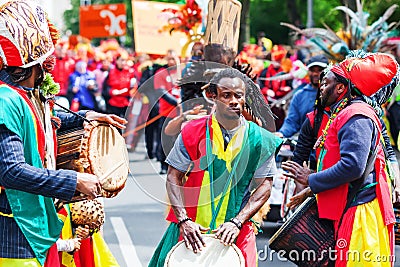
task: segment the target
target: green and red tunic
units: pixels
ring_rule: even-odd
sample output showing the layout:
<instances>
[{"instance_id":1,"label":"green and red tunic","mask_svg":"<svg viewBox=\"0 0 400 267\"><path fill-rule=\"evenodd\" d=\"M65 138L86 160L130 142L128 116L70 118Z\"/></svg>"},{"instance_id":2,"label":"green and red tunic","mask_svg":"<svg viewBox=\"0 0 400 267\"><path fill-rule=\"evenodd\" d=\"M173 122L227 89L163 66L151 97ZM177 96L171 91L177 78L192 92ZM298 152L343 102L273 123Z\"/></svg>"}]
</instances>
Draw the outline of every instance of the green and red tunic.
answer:
<instances>
[{"instance_id":1,"label":"green and red tunic","mask_svg":"<svg viewBox=\"0 0 400 267\"><path fill-rule=\"evenodd\" d=\"M187 172L187 180L184 185L183 191L186 211L188 216L198 224L214 229L237 215L247 202L250 193L250 184L256 170L273 154L282 142L280 138L251 122L246 122L234 135L225 150L222 132L215 116L209 116L191 122L184 127L181 133L183 142L193 164L192 168ZM149 266L163 266L166 255L169 251L179 240L179 230L176 226L177 220L172 208L167 217L168 221L172 222L155 253ZM246 266L255 266L256 259L255 238L251 223L246 223L242 229L236 241L236 245L241 249L246 261Z\"/></svg>"}]
</instances>

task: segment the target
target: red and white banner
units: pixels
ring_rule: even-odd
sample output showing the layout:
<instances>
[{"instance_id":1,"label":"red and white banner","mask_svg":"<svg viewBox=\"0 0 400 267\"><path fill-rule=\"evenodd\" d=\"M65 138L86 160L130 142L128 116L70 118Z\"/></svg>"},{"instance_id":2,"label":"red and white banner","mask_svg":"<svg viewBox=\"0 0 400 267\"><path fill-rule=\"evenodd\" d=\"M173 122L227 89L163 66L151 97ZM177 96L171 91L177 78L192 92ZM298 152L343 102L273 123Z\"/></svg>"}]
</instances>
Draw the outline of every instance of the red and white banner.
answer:
<instances>
[{"instance_id":1,"label":"red and white banner","mask_svg":"<svg viewBox=\"0 0 400 267\"><path fill-rule=\"evenodd\" d=\"M126 34L126 8L125 4L108 4L104 5L96 5L80 6L80 35L88 38L101 37L122 36Z\"/></svg>"}]
</instances>

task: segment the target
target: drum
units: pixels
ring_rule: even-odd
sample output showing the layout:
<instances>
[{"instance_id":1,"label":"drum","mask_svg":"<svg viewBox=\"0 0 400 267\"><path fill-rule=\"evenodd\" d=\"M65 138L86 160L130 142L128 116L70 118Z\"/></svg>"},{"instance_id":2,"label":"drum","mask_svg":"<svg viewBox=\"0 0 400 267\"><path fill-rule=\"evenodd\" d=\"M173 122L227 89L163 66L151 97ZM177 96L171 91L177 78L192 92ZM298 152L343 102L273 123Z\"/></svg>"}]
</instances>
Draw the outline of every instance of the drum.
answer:
<instances>
[{"instance_id":1,"label":"drum","mask_svg":"<svg viewBox=\"0 0 400 267\"><path fill-rule=\"evenodd\" d=\"M315 197L310 197L304 202L302 204L271 238L269 242L269 248L278 251L283 251L285 252L283 256L299 266L313 266L317 267L324 266L330 266L331 262L329 260L330 251L334 249L335 245L334 234L334 230L332 221L319 218L316 201Z\"/></svg>"},{"instance_id":2,"label":"drum","mask_svg":"<svg viewBox=\"0 0 400 267\"><path fill-rule=\"evenodd\" d=\"M242 253L236 245L229 246L225 246L211 234L202 235L206 245L203 249L195 254L191 249L187 249L183 241L178 242L170 251L167 256L165 262L164 267L185 267L189 266L194 267L205 267L203 266L211 267L215 266L244 267L245 263Z\"/></svg>"},{"instance_id":3,"label":"drum","mask_svg":"<svg viewBox=\"0 0 400 267\"><path fill-rule=\"evenodd\" d=\"M400 245L400 205L398 204L396 205L393 206L393 207L395 215L396 221L394 225L395 239L395 243L396 245Z\"/></svg>"},{"instance_id":4,"label":"drum","mask_svg":"<svg viewBox=\"0 0 400 267\"><path fill-rule=\"evenodd\" d=\"M56 163L58 169L67 169L74 170L78 172L94 174L99 177L101 185L103 189L102 195L105 197L113 197L124 188L129 172L129 163L128 154L124 139L115 127L108 124L101 124L93 121L91 124L87 124L83 129L73 129L68 131L64 131L57 135L58 143L58 151Z\"/></svg>"}]
</instances>

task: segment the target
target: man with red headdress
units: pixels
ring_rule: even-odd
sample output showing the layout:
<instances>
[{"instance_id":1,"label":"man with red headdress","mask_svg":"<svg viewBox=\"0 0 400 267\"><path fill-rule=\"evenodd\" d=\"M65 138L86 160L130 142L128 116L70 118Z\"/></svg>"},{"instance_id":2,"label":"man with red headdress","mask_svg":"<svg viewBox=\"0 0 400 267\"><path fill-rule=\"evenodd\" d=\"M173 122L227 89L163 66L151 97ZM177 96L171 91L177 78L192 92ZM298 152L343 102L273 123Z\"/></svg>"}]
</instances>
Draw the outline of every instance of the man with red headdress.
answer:
<instances>
[{"instance_id":1,"label":"man with red headdress","mask_svg":"<svg viewBox=\"0 0 400 267\"><path fill-rule=\"evenodd\" d=\"M321 148L318 161L317 173L313 173L308 169L294 162L287 162L282 165L283 169L289 172L286 176L292 178L305 185L309 185L312 192L317 195L319 217L333 221L336 241L336 259L335 266L366 266L372 262L374 266L392 266L394 247L393 225L395 221L385 167L385 158L381 138L382 127L378 116L383 112L375 100L381 96L385 98L390 96L399 81L399 66L392 56L380 53L368 54L364 52L357 51L339 64L332 67L323 78L321 86L321 99L323 104L330 107L332 114L316 145Z\"/></svg>"}]
</instances>

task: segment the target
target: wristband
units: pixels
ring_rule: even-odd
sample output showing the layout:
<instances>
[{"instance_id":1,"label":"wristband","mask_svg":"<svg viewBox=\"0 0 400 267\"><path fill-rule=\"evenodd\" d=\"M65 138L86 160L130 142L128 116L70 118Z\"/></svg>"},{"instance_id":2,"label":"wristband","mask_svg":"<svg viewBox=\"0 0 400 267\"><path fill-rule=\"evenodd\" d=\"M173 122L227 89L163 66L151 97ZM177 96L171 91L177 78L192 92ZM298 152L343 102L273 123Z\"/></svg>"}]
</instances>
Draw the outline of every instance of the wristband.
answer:
<instances>
[{"instance_id":1,"label":"wristband","mask_svg":"<svg viewBox=\"0 0 400 267\"><path fill-rule=\"evenodd\" d=\"M235 224L236 228L237 227L240 231L242 227L242 223L235 217L236 218L231 218L230 221L231 223Z\"/></svg>"},{"instance_id":2,"label":"wristband","mask_svg":"<svg viewBox=\"0 0 400 267\"><path fill-rule=\"evenodd\" d=\"M188 221L192 221L192 219L188 217L185 218L181 220L177 223L177 227L180 228L181 224Z\"/></svg>"}]
</instances>

